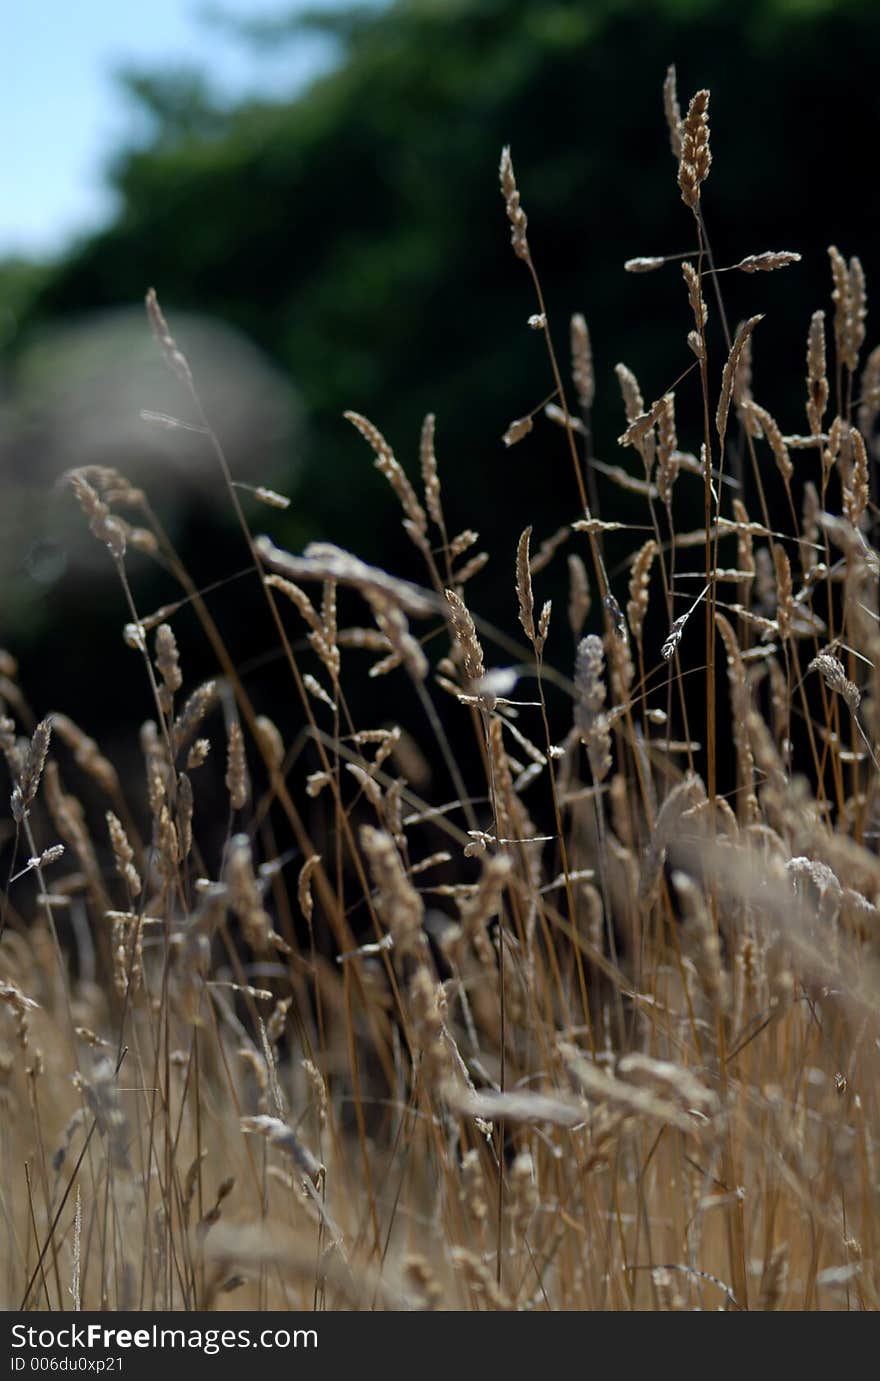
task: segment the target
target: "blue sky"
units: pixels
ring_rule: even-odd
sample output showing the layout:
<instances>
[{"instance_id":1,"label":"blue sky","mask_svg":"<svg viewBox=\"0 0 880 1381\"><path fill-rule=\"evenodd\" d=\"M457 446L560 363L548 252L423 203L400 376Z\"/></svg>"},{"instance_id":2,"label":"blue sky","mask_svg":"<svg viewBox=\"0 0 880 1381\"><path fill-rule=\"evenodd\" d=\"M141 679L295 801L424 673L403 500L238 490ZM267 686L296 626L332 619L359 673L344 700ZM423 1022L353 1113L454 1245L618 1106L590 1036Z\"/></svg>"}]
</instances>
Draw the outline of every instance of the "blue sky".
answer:
<instances>
[{"instance_id":1,"label":"blue sky","mask_svg":"<svg viewBox=\"0 0 880 1381\"><path fill-rule=\"evenodd\" d=\"M281 45L273 52L257 52L206 19L204 0L1 0L4 60L0 89L0 126L3 130L3 194L0 198L0 255L52 256L75 236L99 225L110 213L113 204L102 180L106 161L122 135L133 128L132 112L114 81L114 72L123 66L157 67L187 63L205 67L222 90L239 94L254 90L285 92L300 85L329 62L329 46L315 35ZM217 7L234 16L251 19L297 10L340 7L340 0L221 0Z\"/></svg>"}]
</instances>

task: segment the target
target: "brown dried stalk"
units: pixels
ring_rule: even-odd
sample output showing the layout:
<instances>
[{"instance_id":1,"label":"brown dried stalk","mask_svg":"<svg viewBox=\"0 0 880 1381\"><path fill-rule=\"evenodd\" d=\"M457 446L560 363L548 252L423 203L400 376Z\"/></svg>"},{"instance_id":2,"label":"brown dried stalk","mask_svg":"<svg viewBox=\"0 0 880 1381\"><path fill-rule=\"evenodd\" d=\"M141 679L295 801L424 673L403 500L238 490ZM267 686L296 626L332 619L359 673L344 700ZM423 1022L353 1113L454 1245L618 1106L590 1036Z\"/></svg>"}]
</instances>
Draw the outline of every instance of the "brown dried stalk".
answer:
<instances>
[{"instance_id":1,"label":"brown dried stalk","mask_svg":"<svg viewBox=\"0 0 880 1381\"><path fill-rule=\"evenodd\" d=\"M571 316L570 331L572 366L572 377L581 411L587 413L592 408L595 396L595 379L592 350L589 332L584 316L578 312Z\"/></svg>"},{"instance_id":2,"label":"brown dried stalk","mask_svg":"<svg viewBox=\"0 0 880 1381\"><path fill-rule=\"evenodd\" d=\"M669 135L671 151L675 160L680 161L682 156L682 126L681 111L677 94L677 81L675 65L671 64L667 69L663 85L663 102Z\"/></svg>"},{"instance_id":3,"label":"brown dried stalk","mask_svg":"<svg viewBox=\"0 0 880 1381\"><path fill-rule=\"evenodd\" d=\"M742 407L759 426L772 450L779 472L786 483L790 481L793 474L793 467L788 450L780 428L770 413L753 401L744 401Z\"/></svg>"},{"instance_id":4,"label":"brown dried stalk","mask_svg":"<svg viewBox=\"0 0 880 1381\"><path fill-rule=\"evenodd\" d=\"M13 818L20 823L25 817L36 796L45 765L53 726L48 718L39 723L35 729L28 748L20 778L13 788L11 803Z\"/></svg>"},{"instance_id":5,"label":"brown dried stalk","mask_svg":"<svg viewBox=\"0 0 880 1381\"><path fill-rule=\"evenodd\" d=\"M760 254L745 257L734 266L735 269L748 273L773 271L801 261L801 254L794 252L781 251L777 252L768 251Z\"/></svg>"},{"instance_id":6,"label":"brown dried stalk","mask_svg":"<svg viewBox=\"0 0 880 1381\"><path fill-rule=\"evenodd\" d=\"M307 859L299 873L297 885L297 896L300 909L305 920L311 924L314 907L311 888L311 877L314 872L321 862L321 856L316 854Z\"/></svg>"},{"instance_id":7,"label":"brown dried stalk","mask_svg":"<svg viewBox=\"0 0 880 1381\"><path fill-rule=\"evenodd\" d=\"M696 329L702 341L702 334L708 319L708 311L702 292L700 278L697 272L689 261L685 261L682 265L682 272L688 291L688 298L694 318Z\"/></svg>"},{"instance_id":8,"label":"brown dried stalk","mask_svg":"<svg viewBox=\"0 0 880 1381\"><path fill-rule=\"evenodd\" d=\"M576 639L580 637L591 606L591 598L587 573L583 560L576 554L569 554L568 558L569 586L568 618L570 627Z\"/></svg>"},{"instance_id":9,"label":"brown dried stalk","mask_svg":"<svg viewBox=\"0 0 880 1381\"><path fill-rule=\"evenodd\" d=\"M847 678L843 665L837 658L824 652L812 660L808 667L808 671L816 671L821 675L828 688L841 696L854 715L861 702L861 695L857 686Z\"/></svg>"},{"instance_id":10,"label":"brown dried stalk","mask_svg":"<svg viewBox=\"0 0 880 1381\"><path fill-rule=\"evenodd\" d=\"M651 568L658 550L657 541L652 538L643 545L632 562L629 586L629 600L627 604L627 617L630 630L637 643L641 644L643 626L647 611Z\"/></svg>"},{"instance_id":11,"label":"brown dried stalk","mask_svg":"<svg viewBox=\"0 0 880 1381\"><path fill-rule=\"evenodd\" d=\"M106 818L111 845L117 869L125 881L133 897L139 895L141 890L141 879L133 863L134 853L123 825L112 811L106 811Z\"/></svg>"},{"instance_id":12,"label":"brown dried stalk","mask_svg":"<svg viewBox=\"0 0 880 1381\"><path fill-rule=\"evenodd\" d=\"M225 783L229 792L231 810L241 810L246 803L248 796L248 778L243 733L240 725L236 719L229 727L228 738L227 768Z\"/></svg>"},{"instance_id":13,"label":"brown dried stalk","mask_svg":"<svg viewBox=\"0 0 880 1381\"><path fill-rule=\"evenodd\" d=\"M637 380L632 370L622 363L618 363L615 367L615 371L621 391L628 423L633 423L637 417L644 412L644 400Z\"/></svg>"},{"instance_id":14,"label":"brown dried stalk","mask_svg":"<svg viewBox=\"0 0 880 1381\"><path fill-rule=\"evenodd\" d=\"M519 607L519 620L529 641L535 646L534 605L529 550L529 545L532 529L530 525L522 533L518 544L516 566L516 584Z\"/></svg>"},{"instance_id":15,"label":"brown dried stalk","mask_svg":"<svg viewBox=\"0 0 880 1381\"><path fill-rule=\"evenodd\" d=\"M660 400L661 405L657 421L658 447L658 461L656 478L657 490L660 499L669 510L672 500L672 492L680 469L680 454L678 450L675 416L674 393L670 392Z\"/></svg>"},{"instance_id":16,"label":"brown dried stalk","mask_svg":"<svg viewBox=\"0 0 880 1381\"><path fill-rule=\"evenodd\" d=\"M531 415L515 419L503 434L502 441L505 447L509 448L519 442L533 430L533 420Z\"/></svg>"},{"instance_id":17,"label":"brown dried stalk","mask_svg":"<svg viewBox=\"0 0 880 1381\"><path fill-rule=\"evenodd\" d=\"M773 559L776 573L777 621L780 637L785 639L791 636L794 611L792 575L788 557L781 545L777 543L773 547Z\"/></svg>"},{"instance_id":18,"label":"brown dried stalk","mask_svg":"<svg viewBox=\"0 0 880 1381\"><path fill-rule=\"evenodd\" d=\"M833 282L832 299L835 305L834 329L837 358L852 373L857 369L859 352L864 341L865 331L864 323L867 314L865 280L860 260L856 257L850 258L849 267L836 246L832 245L828 248Z\"/></svg>"},{"instance_id":19,"label":"brown dried stalk","mask_svg":"<svg viewBox=\"0 0 880 1381\"><path fill-rule=\"evenodd\" d=\"M478 681L486 674L482 648L478 638L473 620L463 600L455 591L446 589L445 594L449 608L450 620L455 641L461 654L466 678L470 682Z\"/></svg>"},{"instance_id":20,"label":"brown dried stalk","mask_svg":"<svg viewBox=\"0 0 880 1381\"><path fill-rule=\"evenodd\" d=\"M425 416L422 428L420 442L420 461L426 508L432 520L442 531L444 527L439 474L434 445L435 429L435 415L430 413Z\"/></svg>"},{"instance_id":21,"label":"brown dried stalk","mask_svg":"<svg viewBox=\"0 0 880 1381\"><path fill-rule=\"evenodd\" d=\"M527 222L526 214L521 206L509 146L505 146L502 151L500 162L499 173L502 194L504 198L507 214L511 224L511 242L515 255L527 263L530 259L530 253L526 236Z\"/></svg>"},{"instance_id":22,"label":"brown dried stalk","mask_svg":"<svg viewBox=\"0 0 880 1381\"><path fill-rule=\"evenodd\" d=\"M155 289L150 287L145 298L148 319L163 356L171 369L175 372L183 383L191 390L193 386L192 374L186 358L179 349L171 333L163 313L160 307Z\"/></svg>"},{"instance_id":23,"label":"brown dried stalk","mask_svg":"<svg viewBox=\"0 0 880 1381\"><path fill-rule=\"evenodd\" d=\"M828 400L829 390L827 375L824 321L825 317L824 311L816 311L812 315L808 338L807 359L807 403L806 408L811 434L818 435L822 430L822 423Z\"/></svg>"},{"instance_id":24,"label":"brown dried stalk","mask_svg":"<svg viewBox=\"0 0 880 1381\"><path fill-rule=\"evenodd\" d=\"M681 125L681 147L678 178L682 199L695 212L699 202L701 185L708 175L711 164L711 154L709 143L708 110L710 92L704 89L697 92L691 100L687 115Z\"/></svg>"},{"instance_id":25,"label":"brown dried stalk","mask_svg":"<svg viewBox=\"0 0 880 1381\"><path fill-rule=\"evenodd\" d=\"M656 271L669 261L665 257L657 256L639 256L628 260L624 264L624 270L629 273L640 274Z\"/></svg>"},{"instance_id":26,"label":"brown dried stalk","mask_svg":"<svg viewBox=\"0 0 880 1381\"><path fill-rule=\"evenodd\" d=\"M427 533L427 516L408 478L397 460L391 447L382 434L365 416L349 410L343 415L358 430L374 451L376 468L388 481L395 493L407 518L413 527L415 537L425 537Z\"/></svg>"},{"instance_id":27,"label":"brown dried stalk","mask_svg":"<svg viewBox=\"0 0 880 1381\"><path fill-rule=\"evenodd\" d=\"M378 891L376 902L377 910L392 936L396 954L401 956L423 947L422 924L424 908L421 898L406 875L394 841L388 832L364 825L360 832L361 845L368 859L372 875Z\"/></svg>"},{"instance_id":28,"label":"brown dried stalk","mask_svg":"<svg viewBox=\"0 0 880 1381\"><path fill-rule=\"evenodd\" d=\"M755 327L764 317L759 314L748 319L740 324L723 370L721 390L716 415L716 426L722 447L725 439L730 405L740 360Z\"/></svg>"},{"instance_id":29,"label":"brown dried stalk","mask_svg":"<svg viewBox=\"0 0 880 1381\"><path fill-rule=\"evenodd\" d=\"M255 540L256 553L263 564L291 581L333 581L338 584L355 588L364 593L372 591L396 604L412 617L423 617L438 613L442 602L433 593L407 581L397 579L379 568L367 564L348 552L330 543L318 542L308 544L302 557L297 557L275 546L268 537L262 536Z\"/></svg>"},{"instance_id":30,"label":"brown dried stalk","mask_svg":"<svg viewBox=\"0 0 880 1381\"><path fill-rule=\"evenodd\" d=\"M843 507L844 515L854 528L858 527L867 507L869 499L869 470L867 453L865 443L860 431L855 428L850 428L849 439L852 451L852 464L850 472L843 485Z\"/></svg>"},{"instance_id":31,"label":"brown dried stalk","mask_svg":"<svg viewBox=\"0 0 880 1381\"><path fill-rule=\"evenodd\" d=\"M610 740L608 717L604 709L606 697L605 674L605 656L601 638L596 635L587 635L578 646L574 677L576 692L574 715L575 725L587 750L592 771L597 782L604 779L611 767Z\"/></svg>"}]
</instances>

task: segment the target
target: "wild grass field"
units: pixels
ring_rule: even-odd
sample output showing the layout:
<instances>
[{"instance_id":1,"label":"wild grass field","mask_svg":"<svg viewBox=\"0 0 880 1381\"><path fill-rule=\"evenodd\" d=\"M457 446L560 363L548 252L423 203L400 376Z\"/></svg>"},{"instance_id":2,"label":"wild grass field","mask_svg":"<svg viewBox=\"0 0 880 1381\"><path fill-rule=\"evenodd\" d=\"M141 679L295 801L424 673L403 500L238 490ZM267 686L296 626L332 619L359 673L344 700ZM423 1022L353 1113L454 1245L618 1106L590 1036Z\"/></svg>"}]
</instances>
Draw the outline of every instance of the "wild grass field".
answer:
<instances>
[{"instance_id":1,"label":"wild grass field","mask_svg":"<svg viewBox=\"0 0 880 1381\"><path fill-rule=\"evenodd\" d=\"M746 245L737 264L716 264L711 247L709 92L699 91L681 110L671 68L663 95L687 255L630 260L627 271L680 277L681 313L667 323L669 378L641 382L620 363L621 435L593 435L594 373L588 323L579 313L557 334L542 297L539 248L508 149L500 160L499 254L506 211L524 328L543 337L548 367L531 400L512 399L505 444L534 447L561 427L571 467L548 478L558 496L559 528L485 557L475 531L450 532L444 514L441 399L419 438L420 475L402 465L376 424L349 412L421 562L422 579L401 578L323 540L291 555L266 536L283 495L237 485L184 353L151 290L147 321L181 389L180 415L152 421L202 432L241 532L229 569L251 560L274 625L292 718L279 727L251 696L212 615L144 493L116 469L89 465L68 475L71 495L118 577L119 657L140 657L154 717L131 725L144 773L121 776L91 729L29 701L11 649L0 653L0 739L9 776L0 949L0 1298L6 1309L587 1310L865 1310L878 1306L878 1089L880 1082L878 703L880 557L871 544L876 524L880 349L866 353L866 285L859 260L830 248L829 301L789 324L790 351L806 357L803 403L777 419L773 397L753 395L752 358L761 359L761 314L727 324L724 290L730 274L750 274L757 304L765 272L797 273L796 252ZM365 678L388 677L419 718L421 734L358 714ZM143 608L127 555L135 550L174 577L179 598L157 610ZM193 685L174 618L194 611L217 675ZM501 630L481 620L479 590L489 579L509 587L510 624ZM493 485L473 483L474 529Z\"/></svg>"}]
</instances>

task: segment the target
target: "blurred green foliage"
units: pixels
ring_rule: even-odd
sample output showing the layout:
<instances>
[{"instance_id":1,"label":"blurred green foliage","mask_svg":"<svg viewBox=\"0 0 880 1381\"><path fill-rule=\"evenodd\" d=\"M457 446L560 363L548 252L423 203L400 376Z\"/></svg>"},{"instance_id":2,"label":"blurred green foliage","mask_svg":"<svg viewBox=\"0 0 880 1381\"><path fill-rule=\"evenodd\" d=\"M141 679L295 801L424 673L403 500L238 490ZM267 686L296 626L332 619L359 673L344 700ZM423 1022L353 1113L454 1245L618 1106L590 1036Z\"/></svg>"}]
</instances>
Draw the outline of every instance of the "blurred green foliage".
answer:
<instances>
[{"instance_id":1,"label":"blurred green foliage","mask_svg":"<svg viewBox=\"0 0 880 1381\"><path fill-rule=\"evenodd\" d=\"M295 100L223 109L194 74L131 77L128 84L151 118L150 141L119 153L111 170L120 210L105 232L81 244L17 305L20 349L47 322L139 300L155 284L172 325L179 311L206 313L241 329L279 363L301 396L306 417L290 519L266 523L282 541L324 536L411 573L418 569L399 527L399 515L362 441L340 417L346 407L364 412L382 429L413 474L422 415L433 410L451 529L476 525L493 560L475 587L475 601L496 617L511 606L515 537L531 521L537 541L575 515L576 494L560 435L546 423L510 452L499 441L509 421L535 407L552 389L543 341L525 325L535 306L528 275L511 254L496 172L501 146L510 144L559 351L565 356L568 315L583 310L591 327L597 368L596 450L612 462L622 414L612 366L622 358L636 370L647 399L659 396L688 364L686 295L675 264L646 279L623 274L626 257L690 250L694 224L679 198L662 110L661 87L667 64L676 62L682 104L698 87L710 86L713 166L703 197L717 263L768 249L798 250L805 262L783 274L723 280L730 317L766 311L756 346L756 397L783 412L790 430L801 425L804 341L811 311L828 303L826 246L832 241L876 271L880 205L869 147L880 127L880 9L874 0L402 0L389 6L280 22L250 40L294 44L303 25L324 27L339 42L339 67ZM604 488L610 508L620 493Z\"/></svg>"}]
</instances>

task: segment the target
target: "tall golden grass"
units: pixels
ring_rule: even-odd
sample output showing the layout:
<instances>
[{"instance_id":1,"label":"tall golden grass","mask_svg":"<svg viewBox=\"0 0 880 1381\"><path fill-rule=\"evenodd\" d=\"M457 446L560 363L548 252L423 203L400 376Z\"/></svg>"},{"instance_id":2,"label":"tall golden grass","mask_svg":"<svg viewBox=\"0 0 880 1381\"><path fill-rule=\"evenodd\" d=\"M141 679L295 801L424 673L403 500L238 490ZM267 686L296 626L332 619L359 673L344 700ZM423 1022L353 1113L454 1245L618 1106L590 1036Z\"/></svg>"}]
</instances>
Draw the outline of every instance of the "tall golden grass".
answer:
<instances>
[{"instance_id":1,"label":"tall golden grass","mask_svg":"<svg viewBox=\"0 0 880 1381\"><path fill-rule=\"evenodd\" d=\"M781 425L751 391L751 350L760 351L760 314L728 329L721 273L783 271L798 255L759 249L732 266L714 264L703 208L710 167L709 92L697 92L682 117L670 68L663 100L693 252L681 263L654 254L628 262L628 271L682 273L681 318L669 324L671 371L647 406L632 370L617 365L624 417L615 463L592 426L595 377L586 319L571 316L571 387L551 329L509 149L499 172L514 252L531 281L523 319L545 339L553 394L529 414L514 400L505 444L523 443L536 427L562 426L571 462L569 498L559 482L559 530L540 542L530 528L495 564L509 571L511 628L487 628L468 587L486 563L474 532L447 529L432 416L424 421L418 488L374 423L352 411L425 568L419 584L322 541L295 557L256 532L285 498L236 484L187 362L151 291L148 320L184 397L181 422L204 430L266 600L306 734L290 741L251 698L201 595L143 494L115 470L91 465L69 476L75 498L120 578L127 644L141 658L156 712L138 733L145 777L123 782L94 739L61 713L35 715L9 652L2 653L2 746L10 776L9 863L0 942L0 1208L3 1217L2 1300L7 1309L403 1309L407 1310L872 1309L878 1304L878 899L878 581L875 426L880 408L880 348L864 359L866 295L861 264L831 248L832 308L809 321L804 422ZM368 677L395 676L419 706L424 736L358 718L365 657ZM148 614L127 571L132 547L161 563L179 584L179 600ZM216 661L215 679L193 686L173 628L180 608L193 608ZM544 598L545 571L568 557L568 610ZM692 370L701 380L694 416L678 416L675 391ZM628 585L620 586L605 548L629 540ZM200 783L224 754L225 802ZM221 848L202 824L229 817Z\"/></svg>"}]
</instances>

